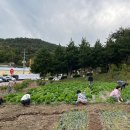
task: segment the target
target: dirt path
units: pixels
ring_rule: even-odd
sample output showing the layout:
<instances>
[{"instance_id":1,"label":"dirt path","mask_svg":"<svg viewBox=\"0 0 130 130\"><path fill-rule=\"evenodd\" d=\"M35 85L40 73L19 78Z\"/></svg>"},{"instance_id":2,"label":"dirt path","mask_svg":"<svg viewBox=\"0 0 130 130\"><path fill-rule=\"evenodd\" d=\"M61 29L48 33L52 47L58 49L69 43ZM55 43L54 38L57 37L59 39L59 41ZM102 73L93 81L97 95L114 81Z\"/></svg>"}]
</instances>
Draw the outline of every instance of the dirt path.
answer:
<instances>
[{"instance_id":1,"label":"dirt path","mask_svg":"<svg viewBox=\"0 0 130 130\"><path fill-rule=\"evenodd\" d=\"M109 110L120 109L124 111L126 111L130 113L130 106L121 104L111 104L113 105L107 104L90 104L86 106L81 106L67 105L64 104L56 106L36 105L32 105L29 107L23 107L20 105L6 105L0 106L0 130L53 130L53 128L55 125L59 120L62 114L65 112L73 110L77 110L87 109L88 113L89 120L88 123L88 130L102 130L102 126L100 121L99 114L100 110L104 110L109 109Z\"/></svg>"},{"instance_id":2,"label":"dirt path","mask_svg":"<svg viewBox=\"0 0 130 130\"><path fill-rule=\"evenodd\" d=\"M88 124L88 130L102 130L102 125L100 121L99 114L99 110L95 108L95 110L88 110L89 116L88 114L89 119Z\"/></svg>"}]
</instances>

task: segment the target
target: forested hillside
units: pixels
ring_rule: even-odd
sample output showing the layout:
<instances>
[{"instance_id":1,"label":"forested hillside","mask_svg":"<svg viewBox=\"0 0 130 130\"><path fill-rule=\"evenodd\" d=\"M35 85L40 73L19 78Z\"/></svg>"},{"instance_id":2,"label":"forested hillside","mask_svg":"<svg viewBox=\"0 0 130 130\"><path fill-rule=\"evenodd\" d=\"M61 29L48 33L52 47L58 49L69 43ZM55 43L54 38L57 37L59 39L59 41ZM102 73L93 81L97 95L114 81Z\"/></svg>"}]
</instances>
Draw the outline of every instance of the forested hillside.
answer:
<instances>
[{"instance_id":1,"label":"forested hillside","mask_svg":"<svg viewBox=\"0 0 130 130\"><path fill-rule=\"evenodd\" d=\"M17 38L13 39L0 39L0 63L7 63L14 62L16 66L21 65L23 60L24 54L26 54L25 55L26 66L31 66L31 68L32 72L39 73L42 75L46 75L48 72L55 73L66 73L71 74L73 71L82 69L84 70L88 68L96 69L99 68L104 72L108 72L112 65L114 65L120 70L122 69L122 65L125 64L129 69L130 61L130 29L128 28L120 28L117 31L109 35L106 41L106 43L104 46L98 39L95 43L93 47L89 45L92 45L85 39L87 38L82 38L81 42L77 46L73 40L71 39L69 43L66 47L62 48L64 47L60 45L51 44L47 42L43 41L39 39ZM30 59L32 59L32 64L29 64ZM25 49L25 53L24 52Z\"/></svg>"},{"instance_id":2,"label":"forested hillside","mask_svg":"<svg viewBox=\"0 0 130 130\"><path fill-rule=\"evenodd\" d=\"M57 45L44 41L43 41L40 39L23 38L9 38L7 39L0 39L0 63L6 63L13 62L17 65L22 65L23 56L24 50L25 48L25 52L26 56L25 58L27 62L28 62L30 58L33 58L36 53L39 49L43 47L44 48L48 50L50 52L54 52L54 51L57 47Z\"/></svg>"}]
</instances>

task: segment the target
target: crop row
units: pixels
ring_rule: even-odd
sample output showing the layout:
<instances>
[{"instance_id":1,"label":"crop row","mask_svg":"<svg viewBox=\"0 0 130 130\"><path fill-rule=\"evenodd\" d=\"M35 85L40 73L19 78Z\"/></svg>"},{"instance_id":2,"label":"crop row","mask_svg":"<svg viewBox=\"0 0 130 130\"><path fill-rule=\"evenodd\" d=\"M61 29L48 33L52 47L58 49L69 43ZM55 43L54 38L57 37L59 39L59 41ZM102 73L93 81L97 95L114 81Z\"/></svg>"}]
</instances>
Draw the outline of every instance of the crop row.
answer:
<instances>
[{"instance_id":1,"label":"crop row","mask_svg":"<svg viewBox=\"0 0 130 130\"><path fill-rule=\"evenodd\" d=\"M100 114L101 119L103 127L104 127L104 130L129 130L130 128L130 115L129 117L128 113L121 111L102 111Z\"/></svg>"},{"instance_id":2,"label":"crop row","mask_svg":"<svg viewBox=\"0 0 130 130\"><path fill-rule=\"evenodd\" d=\"M88 121L87 116L87 114L85 110L81 110L83 111L73 111L66 113L65 113L62 115L60 120L57 126L58 127L54 129L56 130L86 130L87 124L87 119Z\"/></svg>"}]
</instances>

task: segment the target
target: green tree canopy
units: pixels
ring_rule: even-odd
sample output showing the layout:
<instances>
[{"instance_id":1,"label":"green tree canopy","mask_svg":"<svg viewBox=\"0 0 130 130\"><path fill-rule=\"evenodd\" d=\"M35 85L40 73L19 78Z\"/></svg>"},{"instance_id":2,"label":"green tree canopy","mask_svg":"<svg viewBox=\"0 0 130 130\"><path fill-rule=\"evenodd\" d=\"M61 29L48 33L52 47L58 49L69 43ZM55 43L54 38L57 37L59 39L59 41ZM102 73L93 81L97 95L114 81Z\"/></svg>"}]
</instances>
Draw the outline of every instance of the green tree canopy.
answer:
<instances>
[{"instance_id":1,"label":"green tree canopy","mask_svg":"<svg viewBox=\"0 0 130 130\"><path fill-rule=\"evenodd\" d=\"M40 73L43 77L44 76L49 72L52 71L52 57L50 53L44 48L42 48L37 54L34 60L34 62L31 67L31 71L36 73Z\"/></svg>"},{"instance_id":2,"label":"green tree canopy","mask_svg":"<svg viewBox=\"0 0 130 130\"><path fill-rule=\"evenodd\" d=\"M76 47L73 40L71 39L70 43L69 44L66 48L66 59L68 71L68 73L70 73L71 75L72 71L73 70L77 70L78 68L78 64L79 66L78 61L78 53L79 55L78 47Z\"/></svg>"},{"instance_id":3,"label":"green tree canopy","mask_svg":"<svg viewBox=\"0 0 130 130\"><path fill-rule=\"evenodd\" d=\"M91 50L90 45L86 40L85 38L82 38L81 44L79 46L79 61L80 67L85 69L86 68L91 66L91 56L90 58Z\"/></svg>"},{"instance_id":4,"label":"green tree canopy","mask_svg":"<svg viewBox=\"0 0 130 130\"><path fill-rule=\"evenodd\" d=\"M56 49L54 53L53 59L54 69L54 73L65 73L67 70L67 64L65 58L65 48L63 48L60 44Z\"/></svg>"}]
</instances>

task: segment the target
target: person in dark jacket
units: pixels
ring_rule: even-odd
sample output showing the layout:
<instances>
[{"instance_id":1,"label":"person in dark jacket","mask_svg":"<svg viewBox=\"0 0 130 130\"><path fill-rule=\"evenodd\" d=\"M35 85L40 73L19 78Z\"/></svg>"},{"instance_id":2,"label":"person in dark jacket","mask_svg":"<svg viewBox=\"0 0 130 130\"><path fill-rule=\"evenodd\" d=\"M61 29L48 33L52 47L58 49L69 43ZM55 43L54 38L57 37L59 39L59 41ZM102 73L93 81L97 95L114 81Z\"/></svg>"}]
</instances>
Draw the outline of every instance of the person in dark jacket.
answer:
<instances>
[{"instance_id":1,"label":"person in dark jacket","mask_svg":"<svg viewBox=\"0 0 130 130\"><path fill-rule=\"evenodd\" d=\"M88 76L89 86L92 91L93 80L93 77L92 76Z\"/></svg>"},{"instance_id":2,"label":"person in dark jacket","mask_svg":"<svg viewBox=\"0 0 130 130\"><path fill-rule=\"evenodd\" d=\"M4 101L2 97L1 96L0 99L0 106Z\"/></svg>"},{"instance_id":3,"label":"person in dark jacket","mask_svg":"<svg viewBox=\"0 0 130 130\"><path fill-rule=\"evenodd\" d=\"M117 83L121 88L121 90L125 88L128 84L127 82L120 80L118 80Z\"/></svg>"}]
</instances>

